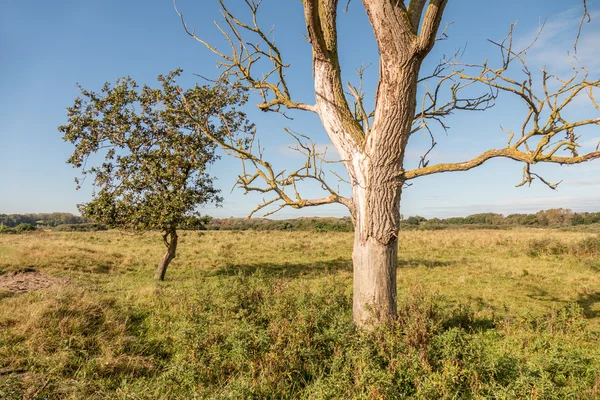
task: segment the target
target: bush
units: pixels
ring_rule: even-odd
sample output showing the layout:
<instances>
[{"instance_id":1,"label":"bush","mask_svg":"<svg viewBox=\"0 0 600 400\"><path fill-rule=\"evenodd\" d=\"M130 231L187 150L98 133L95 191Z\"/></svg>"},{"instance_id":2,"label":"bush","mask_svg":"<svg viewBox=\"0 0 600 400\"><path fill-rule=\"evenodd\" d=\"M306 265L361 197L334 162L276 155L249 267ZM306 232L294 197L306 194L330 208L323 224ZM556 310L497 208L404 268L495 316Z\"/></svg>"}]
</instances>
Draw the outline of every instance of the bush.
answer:
<instances>
[{"instance_id":1,"label":"bush","mask_svg":"<svg viewBox=\"0 0 600 400\"><path fill-rule=\"evenodd\" d=\"M570 252L569 246L566 244L558 240L549 238L545 238L543 239L538 239L532 240L528 243L527 254L532 257L537 257L543 255L557 255L566 254Z\"/></svg>"},{"instance_id":2,"label":"bush","mask_svg":"<svg viewBox=\"0 0 600 400\"><path fill-rule=\"evenodd\" d=\"M7 227L4 225L0 225L0 233L3 234L19 234L19 233L35 231L37 230L36 227L35 227L28 223L22 223L12 228Z\"/></svg>"},{"instance_id":3,"label":"bush","mask_svg":"<svg viewBox=\"0 0 600 400\"><path fill-rule=\"evenodd\" d=\"M36 227L35 227L28 223L21 223L15 227L15 231L18 233L34 231L36 230Z\"/></svg>"}]
</instances>

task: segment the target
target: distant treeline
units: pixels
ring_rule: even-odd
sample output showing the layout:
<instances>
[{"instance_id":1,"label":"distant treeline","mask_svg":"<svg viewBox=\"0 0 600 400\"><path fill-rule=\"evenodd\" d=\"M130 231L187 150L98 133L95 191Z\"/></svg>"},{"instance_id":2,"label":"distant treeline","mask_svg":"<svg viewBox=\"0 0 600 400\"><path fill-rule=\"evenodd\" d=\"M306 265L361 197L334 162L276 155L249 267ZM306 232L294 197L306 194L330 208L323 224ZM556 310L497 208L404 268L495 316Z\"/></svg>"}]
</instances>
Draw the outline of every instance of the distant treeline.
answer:
<instances>
[{"instance_id":1,"label":"distant treeline","mask_svg":"<svg viewBox=\"0 0 600 400\"><path fill-rule=\"evenodd\" d=\"M511 214L506 216L494 213L483 213L475 214L464 217L453 217L444 219L436 218L427 219L420 216L411 216L401 220L401 229L446 229L456 227L499 229L517 226L542 227L563 227L596 224L600 223L600 212L574 212L568 209L550 209L531 214ZM352 221L350 217L337 218L331 217L314 217L283 220L275 220L260 218L247 219L243 218L193 218L180 229L199 230L256 230L260 231L269 230L296 231L332 231L349 232L353 231ZM13 228L23 224L29 224L34 227L49 227L61 231L89 231L106 229L103 225L95 224L87 218L66 213L46 213L44 214L0 214L0 228Z\"/></svg>"},{"instance_id":2,"label":"distant treeline","mask_svg":"<svg viewBox=\"0 0 600 400\"><path fill-rule=\"evenodd\" d=\"M15 227L21 224L29 224L33 226L50 227L54 227L65 224L83 224L91 222L90 220L84 217L75 215L68 213L61 213L57 212L55 213L44 213L22 214L0 214L0 226L5 226L10 228Z\"/></svg>"},{"instance_id":3,"label":"distant treeline","mask_svg":"<svg viewBox=\"0 0 600 400\"><path fill-rule=\"evenodd\" d=\"M350 217L337 218L331 217L317 218L319 217L312 217L308 218L300 218L284 220L274 220L259 218L254 218L250 219L242 218L211 219L204 227L208 230L259 230L310 231L338 231L349 232L353 231L352 221Z\"/></svg>"},{"instance_id":4,"label":"distant treeline","mask_svg":"<svg viewBox=\"0 0 600 400\"><path fill-rule=\"evenodd\" d=\"M418 216L413 216L402 220L402 224L417 226L426 225L474 225L505 226L562 227L580 225L587 225L596 223L600 223L600 212L584 212L578 213L568 209L555 209L543 210L533 214L512 214L505 216L501 214L491 213L483 213L475 214L465 217L454 217L443 219L436 218L428 219Z\"/></svg>"},{"instance_id":5,"label":"distant treeline","mask_svg":"<svg viewBox=\"0 0 600 400\"><path fill-rule=\"evenodd\" d=\"M443 219L437 218L427 219L420 216L412 216L401 220L401 229L443 229L461 226L468 228L499 228L517 226L544 227L562 227L578 225L586 225L600 223L600 212L593 213L587 212L577 213L567 209L550 209L531 214L511 214L507 216L494 213L483 213L475 214L465 217L455 217ZM274 220L254 218L249 220L241 218L213 219L204 227L209 230L280 230L301 231L305 230L316 231L353 231L351 217L337 218L315 218L301 218L286 220Z\"/></svg>"}]
</instances>

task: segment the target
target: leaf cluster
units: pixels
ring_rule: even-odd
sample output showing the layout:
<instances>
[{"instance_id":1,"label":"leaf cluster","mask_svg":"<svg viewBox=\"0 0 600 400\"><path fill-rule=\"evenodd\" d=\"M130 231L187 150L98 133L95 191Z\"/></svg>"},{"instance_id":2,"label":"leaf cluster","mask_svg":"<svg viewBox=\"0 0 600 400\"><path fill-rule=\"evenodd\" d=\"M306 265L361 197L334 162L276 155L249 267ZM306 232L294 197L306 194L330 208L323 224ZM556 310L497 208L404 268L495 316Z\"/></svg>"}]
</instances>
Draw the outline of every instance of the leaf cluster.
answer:
<instances>
[{"instance_id":1,"label":"leaf cluster","mask_svg":"<svg viewBox=\"0 0 600 400\"><path fill-rule=\"evenodd\" d=\"M211 202L219 204L222 200L214 186L214 178L208 174L208 167L218 159L214 142L206 136L219 137L252 129L244 114L235 108L247 101L244 91L219 85L196 86L185 91L175 83L182 70L176 70L158 77L160 87L139 86L131 77L119 78L114 86L107 82L99 93L79 87L81 94L68 109L68 123L59 127L65 141L72 143L76 147L67 162L81 169L83 180L91 174L95 188L93 201L79 205L83 215L114 227L136 230L156 229L167 232L174 231L179 224L187 218L199 215L195 207ZM188 106L184 110L183 97L194 99L193 119ZM103 158L100 163L91 162ZM81 182L76 178L79 189Z\"/></svg>"}]
</instances>

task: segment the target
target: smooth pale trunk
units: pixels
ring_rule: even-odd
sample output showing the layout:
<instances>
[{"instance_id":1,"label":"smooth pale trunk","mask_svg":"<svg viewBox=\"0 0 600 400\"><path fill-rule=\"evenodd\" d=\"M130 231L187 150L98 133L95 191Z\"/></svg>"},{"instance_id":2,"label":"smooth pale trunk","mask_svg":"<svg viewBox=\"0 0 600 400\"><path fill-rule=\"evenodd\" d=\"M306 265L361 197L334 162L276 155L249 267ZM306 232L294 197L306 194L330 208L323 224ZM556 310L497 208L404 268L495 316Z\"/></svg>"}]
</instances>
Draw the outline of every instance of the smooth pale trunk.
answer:
<instances>
[{"instance_id":1,"label":"smooth pale trunk","mask_svg":"<svg viewBox=\"0 0 600 400\"><path fill-rule=\"evenodd\" d=\"M154 278L158 280L163 281L165 277L167 269L170 263L176 256L177 240L178 238L175 232L170 235L171 239L168 246L167 251L162 258L156 269L155 273Z\"/></svg>"},{"instance_id":2,"label":"smooth pale trunk","mask_svg":"<svg viewBox=\"0 0 600 400\"><path fill-rule=\"evenodd\" d=\"M360 232L356 232L353 253L353 311L354 321L358 326L371 325L383 321L392 319L396 317L397 307L396 270L397 266L398 244L396 240L388 244L382 244L372 238L366 241L360 240Z\"/></svg>"}]
</instances>

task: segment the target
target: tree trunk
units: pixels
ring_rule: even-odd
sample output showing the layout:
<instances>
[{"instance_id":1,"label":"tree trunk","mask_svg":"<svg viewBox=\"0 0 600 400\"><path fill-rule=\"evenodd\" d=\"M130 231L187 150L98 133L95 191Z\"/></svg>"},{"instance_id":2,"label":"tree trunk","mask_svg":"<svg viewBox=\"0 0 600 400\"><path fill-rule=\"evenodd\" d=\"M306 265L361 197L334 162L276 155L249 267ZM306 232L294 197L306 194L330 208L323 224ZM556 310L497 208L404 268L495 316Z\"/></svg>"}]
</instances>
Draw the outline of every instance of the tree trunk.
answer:
<instances>
[{"instance_id":1,"label":"tree trunk","mask_svg":"<svg viewBox=\"0 0 600 400\"><path fill-rule=\"evenodd\" d=\"M398 245L397 239L387 244L383 244L371 238L366 241L360 239L361 233L356 231L353 252L353 316L355 324L359 326L369 325L395 318L397 309L397 299L396 276Z\"/></svg>"},{"instance_id":2,"label":"tree trunk","mask_svg":"<svg viewBox=\"0 0 600 400\"><path fill-rule=\"evenodd\" d=\"M401 193L404 182L403 174L404 152L410 133L415 110L416 86L419 66L417 62L406 62L404 68L383 63L380 65L381 74L390 84L380 84L377 95L378 109L370 134L367 138L364 154L355 154L352 160L353 194L355 237L353 255L354 281L353 314L355 323L359 326L377 325L396 318L397 302L396 276Z\"/></svg>"},{"instance_id":3,"label":"tree trunk","mask_svg":"<svg viewBox=\"0 0 600 400\"><path fill-rule=\"evenodd\" d=\"M417 85L421 62L433 44L445 0L429 1L421 35L418 27L425 2L416 2L409 13L402 2L383 0L362 0L374 31L380 56L379 65L379 82L376 93L374 114L360 123L350 109L344 91L337 46L337 0L304 0L305 21L313 49L313 71L315 82L315 108L328 135L347 168L353 191L351 210L355 229L355 237L353 254L354 282L353 315L357 326L376 325L396 317L396 278L398 235L400 216L400 199L404 176L403 166L405 149L411 134L416 107Z\"/></svg>"},{"instance_id":4,"label":"tree trunk","mask_svg":"<svg viewBox=\"0 0 600 400\"><path fill-rule=\"evenodd\" d=\"M366 191L361 188L354 188L355 209L354 213L355 235L353 253L353 317L356 326L363 326L376 325L396 318L397 306L397 296L396 277L398 246L398 231L400 216L399 208L401 191L401 184L395 181L389 183L387 188ZM370 192L371 196L366 193L361 194L356 192Z\"/></svg>"},{"instance_id":5,"label":"tree trunk","mask_svg":"<svg viewBox=\"0 0 600 400\"><path fill-rule=\"evenodd\" d=\"M176 257L176 252L178 236L174 230L165 234L163 237L167 246L167 251L164 255L159 263L155 272L154 278L157 280L163 281L165 277L168 266L172 260ZM170 240L167 239L170 235Z\"/></svg>"}]
</instances>

